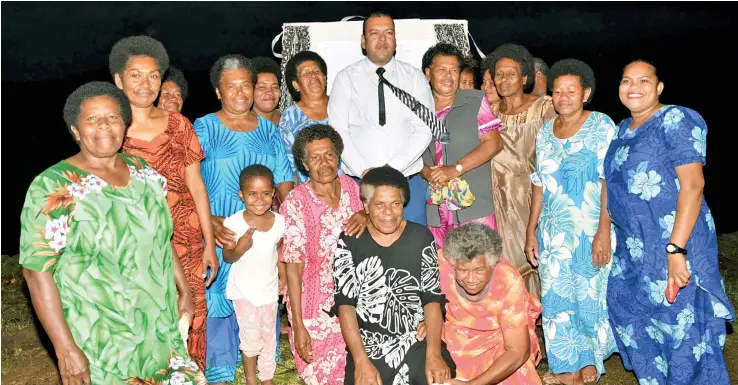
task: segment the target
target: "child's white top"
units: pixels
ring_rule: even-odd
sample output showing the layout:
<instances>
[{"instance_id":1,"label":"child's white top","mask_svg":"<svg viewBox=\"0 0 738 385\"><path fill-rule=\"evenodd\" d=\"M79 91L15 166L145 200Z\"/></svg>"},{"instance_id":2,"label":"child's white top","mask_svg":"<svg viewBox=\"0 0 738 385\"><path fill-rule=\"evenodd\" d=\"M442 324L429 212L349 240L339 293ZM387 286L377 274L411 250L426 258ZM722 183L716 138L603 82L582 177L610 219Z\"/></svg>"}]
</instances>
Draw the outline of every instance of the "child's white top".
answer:
<instances>
[{"instance_id":1,"label":"child's white top","mask_svg":"<svg viewBox=\"0 0 738 385\"><path fill-rule=\"evenodd\" d=\"M226 286L226 298L233 300L246 299L254 306L261 306L276 303L278 299L278 270L277 265L279 258L276 246L283 236L285 231L285 220L282 215L273 212L275 219L271 229L266 232L256 230L253 235L253 245L239 260L232 264ZM245 234L250 227L243 217L244 209L224 220L224 226L234 232L237 240Z\"/></svg>"}]
</instances>

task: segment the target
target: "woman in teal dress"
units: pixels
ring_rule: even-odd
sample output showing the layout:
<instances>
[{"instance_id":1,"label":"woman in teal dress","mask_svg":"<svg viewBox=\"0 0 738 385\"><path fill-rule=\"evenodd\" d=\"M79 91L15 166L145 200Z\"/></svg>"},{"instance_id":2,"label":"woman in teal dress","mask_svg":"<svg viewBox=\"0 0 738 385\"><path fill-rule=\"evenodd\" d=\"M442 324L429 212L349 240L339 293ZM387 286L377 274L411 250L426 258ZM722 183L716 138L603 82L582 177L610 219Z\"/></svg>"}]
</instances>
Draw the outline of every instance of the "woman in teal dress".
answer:
<instances>
[{"instance_id":1,"label":"woman in teal dress","mask_svg":"<svg viewBox=\"0 0 738 385\"><path fill-rule=\"evenodd\" d=\"M620 123L605 160L608 207L617 237L617 243L607 295L610 319L624 366L633 371L640 385L730 385L723 355L726 333L726 320L735 320L735 312L726 294L718 266L717 239L712 214L703 196L704 177L702 169L706 161L706 123L696 111L684 107L660 104L659 97L664 87L653 65L637 60L625 67L619 89L621 102L631 111L632 116Z\"/></svg>"},{"instance_id":2,"label":"woman in teal dress","mask_svg":"<svg viewBox=\"0 0 738 385\"><path fill-rule=\"evenodd\" d=\"M609 325L605 298L610 270L611 243L614 239L606 210L601 210L603 196L606 192L602 182L604 157L614 134L614 123L606 114L584 110L584 105L592 100L595 83L594 73L588 65L578 60L566 59L556 63L551 67L548 82L553 94L553 101L558 117L545 123L538 133L536 144L536 167L531 176L533 191L525 250L532 264L539 267L542 289L542 319L549 373L543 376L544 383L566 383L579 384L596 381L605 370L603 361L616 350L613 333Z\"/></svg>"},{"instance_id":3,"label":"woman in teal dress","mask_svg":"<svg viewBox=\"0 0 738 385\"><path fill-rule=\"evenodd\" d=\"M191 292L178 258L173 253L172 237L173 225L166 198L167 181L141 158L119 153L132 116L129 100L114 84L103 82L91 82L80 87L69 96L64 107L64 119L80 149L79 153L48 168L35 178L28 190L21 216L20 258L35 310L54 347L62 380L66 384L142 384L179 383L206 384L205 379L197 364L190 359L178 328L179 317L186 315L190 320L194 312Z\"/></svg>"},{"instance_id":4,"label":"woman in teal dress","mask_svg":"<svg viewBox=\"0 0 738 385\"><path fill-rule=\"evenodd\" d=\"M294 178L277 127L270 121L259 116L252 111L254 84L257 76L250 59L232 53L217 60L210 73L211 84L221 102L222 109L195 120L193 126L202 147L205 157L201 165L203 178L208 192L217 247L217 253L221 268L214 282L205 292L208 305L206 374L210 383L233 382L236 368L240 361L238 327L232 303L224 296L230 264L223 262L222 245L233 248L235 244L234 233L222 226L224 218L244 209L244 204L238 195L240 173L245 167L255 164L263 165L273 171L279 197L282 202L294 186Z\"/></svg>"}]
</instances>

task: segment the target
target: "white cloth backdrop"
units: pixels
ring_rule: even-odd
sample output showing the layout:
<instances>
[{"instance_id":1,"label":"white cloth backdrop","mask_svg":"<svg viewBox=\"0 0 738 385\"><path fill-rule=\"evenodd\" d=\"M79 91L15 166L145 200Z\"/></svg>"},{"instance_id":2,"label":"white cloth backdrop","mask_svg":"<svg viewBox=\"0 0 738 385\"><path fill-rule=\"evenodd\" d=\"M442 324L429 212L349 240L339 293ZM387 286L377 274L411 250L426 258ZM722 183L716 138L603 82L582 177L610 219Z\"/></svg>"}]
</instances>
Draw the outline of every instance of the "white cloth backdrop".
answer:
<instances>
[{"instance_id":1,"label":"white cloth backdrop","mask_svg":"<svg viewBox=\"0 0 738 385\"><path fill-rule=\"evenodd\" d=\"M351 16L341 21L318 23L289 23L283 25L283 32L272 40L273 55L282 60L281 64L283 80L285 66L288 60L298 52L309 50L316 52L326 61L328 70L327 79L328 92L330 92L334 77L345 67L363 58L360 42L363 20L347 21ZM467 20L440 20L400 19L395 21L397 41L396 58L420 69L422 57L427 49L438 42L454 43L466 56L470 50L468 24ZM283 81L280 105L283 109L294 103ZM282 41L282 54L274 51L281 35ZM475 44L480 55L484 56Z\"/></svg>"}]
</instances>

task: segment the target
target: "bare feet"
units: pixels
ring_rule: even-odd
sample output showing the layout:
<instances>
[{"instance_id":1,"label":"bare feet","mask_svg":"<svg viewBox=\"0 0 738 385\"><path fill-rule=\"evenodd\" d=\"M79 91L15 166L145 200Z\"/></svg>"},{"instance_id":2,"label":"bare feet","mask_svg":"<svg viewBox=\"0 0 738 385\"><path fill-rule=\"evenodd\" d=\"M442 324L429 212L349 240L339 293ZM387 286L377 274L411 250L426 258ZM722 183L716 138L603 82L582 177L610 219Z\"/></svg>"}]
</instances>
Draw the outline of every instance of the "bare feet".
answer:
<instances>
[{"instance_id":1,"label":"bare feet","mask_svg":"<svg viewBox=\"0 0 738 385\"><path fill-rule=\"evenodd\" d=\"M584 383L591 383L596 382L597 378L597 371L595 367L591 365L582 369L581 371Z\"/></svg>"}]
</instances>

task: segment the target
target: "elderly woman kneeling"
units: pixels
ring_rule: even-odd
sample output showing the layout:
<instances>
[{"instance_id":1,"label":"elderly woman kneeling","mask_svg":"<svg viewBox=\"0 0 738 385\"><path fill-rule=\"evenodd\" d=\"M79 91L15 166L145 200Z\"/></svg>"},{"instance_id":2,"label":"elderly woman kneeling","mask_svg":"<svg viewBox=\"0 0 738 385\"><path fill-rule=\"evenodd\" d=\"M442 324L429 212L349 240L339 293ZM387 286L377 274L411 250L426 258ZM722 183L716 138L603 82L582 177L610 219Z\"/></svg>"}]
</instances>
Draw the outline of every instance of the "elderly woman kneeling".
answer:
<instances>
[{"instance_id":1,"label":"elderly woman kneeling","mask_svg":"<svg viewBox=\"0 0 738 385\"><path fill-rule=\"evenodd\" d=\"M447 235L444 252L439 257L440 281L442 293L447 297L444 340L457 366L457 380L452 380L451 385L459 385L462 378L469 385L501 384L512 385L542 384L535 367L540 360L538 339L535 333L535 322L541 311L541 303L528 293L523 280L517 269L501 257L502 240L499 234L484 224L470 223L458 227Z\"/></svg>"}]
</instances>

